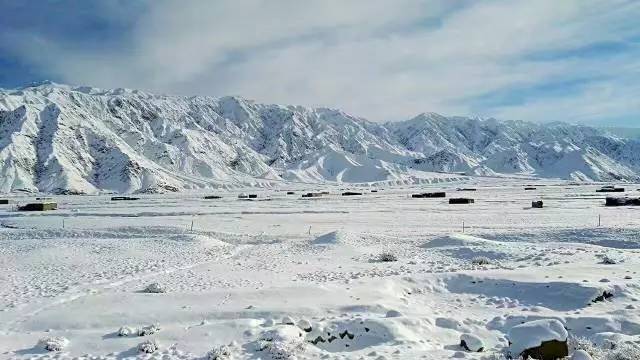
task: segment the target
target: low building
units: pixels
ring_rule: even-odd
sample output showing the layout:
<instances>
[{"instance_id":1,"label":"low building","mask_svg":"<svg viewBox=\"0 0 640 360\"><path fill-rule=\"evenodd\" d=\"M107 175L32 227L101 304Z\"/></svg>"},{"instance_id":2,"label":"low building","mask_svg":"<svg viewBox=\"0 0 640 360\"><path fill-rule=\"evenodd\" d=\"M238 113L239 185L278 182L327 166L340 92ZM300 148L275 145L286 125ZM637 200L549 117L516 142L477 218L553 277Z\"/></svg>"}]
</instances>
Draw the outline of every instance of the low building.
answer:
<instances>
[{"instance_id":1,"label":"low building","mask_svg":"<svg viewBox=\"0 0 640 360\"><path fill-rule=\"evenodd\" d=\"M446 193L444 192L427 192L429 193L412 194L412 198L442 198L446 197Z\"/></svg>"},{"instance_id":2,"label":"low building","mask_svg":"<svg viewBox=\"0 0 640 360\"><path fill-rule=\"evenodd\" d=\"M450 198L449 200L449 204L472 204L476 201L474 199L468 198Z\"/></svg>"},{"instance_id":3,"label":"low building","mask_svg":"<svg viewBox=\"0 0 640 360\"><path fill-rule=\"evenodd\" d=\"M137 197L121 196L113 196L115 197L111 197L111 201L133 201L141 199Z\"/></svg>"},{"instance_id":4,"label":"low building","mask_svg":"<svg viewBox=\"0 0 640 360\"><path fill-rule=\"evenodd\" d=\"M20 211L43 211L56 210L57 208L57 203L53 202L41 202L39 203L29 203L18 207L19 212Z\"/></svg>"},{"instance_id":5,"label":"low building","mask_svg":"<svg viewBox=\"0 0 640 360\"><path fill-rule=\"evenodd\" d=\"M618 187L612 186L604 186L599 189L598 189L595 191L601 193L610 192L625 192L625 188Z\"/></svg>"},{"instance_id":6,"label":"low building","mask_svg":"<svg viewBox=\"0 0 640 360\"><path fill-rule=\"evenodd\" d=\"M620 198L612 197L607 197L606 199L605 206L609 207L620 206L640 206L640 198L618 197Z\"/></svg>"}]
</instances>

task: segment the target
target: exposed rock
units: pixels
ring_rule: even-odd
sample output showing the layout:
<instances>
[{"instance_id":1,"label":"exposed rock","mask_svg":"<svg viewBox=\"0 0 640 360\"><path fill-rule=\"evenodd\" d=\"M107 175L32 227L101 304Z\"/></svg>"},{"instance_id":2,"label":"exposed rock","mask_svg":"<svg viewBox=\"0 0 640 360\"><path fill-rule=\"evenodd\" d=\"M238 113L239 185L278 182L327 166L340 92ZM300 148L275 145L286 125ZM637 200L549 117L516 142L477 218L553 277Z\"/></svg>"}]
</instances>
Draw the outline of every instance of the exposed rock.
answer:
<instances>
[{"instance_id":1,"label":"exposed rock","mask_svg":"<svg viewBox=\"0 0 640 360\"><path fill-rule=\"evenodd\" d=\"M482 352L485 348L484 342L477 336L469 333L461 334L460 341L460 346L468 351L475 352Z\"/></svg>"},{"instance_id":2,"label":"exposed rock","mask_svg":"<svg viewBox=\"0 0 640 360\"><path fill-rule=\"evenodd\" d=\"M554 360L561 359L569 355L567 341L568 333L561 322L555 319L542 319L524 323L513 327L509 332L508 337L510 344L510 351L512 356L521 356L525 359L530 358L542 360Z\"/></svg>"}]
</instances>

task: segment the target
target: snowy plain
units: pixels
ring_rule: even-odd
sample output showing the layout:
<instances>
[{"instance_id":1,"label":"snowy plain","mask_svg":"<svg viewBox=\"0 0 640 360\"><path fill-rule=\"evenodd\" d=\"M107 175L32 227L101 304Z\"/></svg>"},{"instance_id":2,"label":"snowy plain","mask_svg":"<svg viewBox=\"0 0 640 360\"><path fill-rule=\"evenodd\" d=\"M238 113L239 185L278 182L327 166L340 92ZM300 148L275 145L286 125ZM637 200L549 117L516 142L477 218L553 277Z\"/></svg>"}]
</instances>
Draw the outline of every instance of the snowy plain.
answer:
<instances>
[{"instance_id":1,"label":"snowy plain","mask_svg":"<svg viewBox=\"0 0 640 360\"><path fill-rule=\"evenodd\" d=\"M10 195L11 205L0 205L0 358L14 359L77 358L122 359L140 357L170 359L214 358L212 348L235 359L497 359L509 350L507 335L516 324L537 319L559 319L571 337L585 338L600 345L628 342L640 344L640 207L604 208L604 194L595 193L598 184L577 184L564 181L476 178L410 186L340 185L287 185L270 189L243 189L140 195L138 201L110 201L109 195L53 196L60 209L36 214L14 211L15 205L34 199L25 195ZM448 197L473 197L475 204L449 205L446 198L413 199L411 193L445 190ZM70 343L59 352L46 352L37 341L47 337L65 337ZM483 352L468 352L459 345L463 334L471 334L483 342ZM160 348L152 354L140 354L138 345L154 339ZM311 191L329 191L324 197L301 199L300 194ZM640 185L625 184L627 195L640 196ZM158 283L166 293L144 293L150 283ZM137 329L157 324L153 334L137 336ZM253 202L236 198L240 192L259 194ZM380 263L379 256L392 253L398 261ZM531 209L531 200L544 200L544 209ZM346 189L363 192L362 196L339 196ZM593 302L606 291L614 297ZM203 195L221 195L221 199L204 200ZM455 191L461 187L478 189L470 192ZM530 183L536 190L523 190ZM117 336L129 331L135 336Z\"/></svg>"}]
</instances>

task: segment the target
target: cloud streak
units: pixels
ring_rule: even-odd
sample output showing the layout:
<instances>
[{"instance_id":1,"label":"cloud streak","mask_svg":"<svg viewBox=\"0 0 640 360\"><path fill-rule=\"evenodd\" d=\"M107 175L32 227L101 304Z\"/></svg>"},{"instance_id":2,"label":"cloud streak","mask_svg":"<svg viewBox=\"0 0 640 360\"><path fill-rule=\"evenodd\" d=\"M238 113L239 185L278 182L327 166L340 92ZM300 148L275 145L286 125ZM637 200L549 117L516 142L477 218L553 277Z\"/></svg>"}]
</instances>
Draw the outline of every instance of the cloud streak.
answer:
<instances>
[{"instance_id":1,"label":"cloud streak","mask_svg":"<svg viewBox=\"0 0 640 360\"><path fill-rule=\"evenodd\" d=\"M640 30L634 23L640 16L640 2L626 0L594 1L461 1L382 0L326 1L229 1L210 2L153 1L135 18L123 18L121 8L102 11L99 19L118 24L117 42L108 37L105 47L88 44L71 36L55 36L30 28L11 29L0 36L0 47L14 56L61 81L105 87L131 87L166 93L219 95L236 94L261 101L337 107L377 121L403 119L425 111L540 121L565 121L589 123L634 121L640 113L637 103L640 80L638 65Z\"/></svg>"}]
</instances>

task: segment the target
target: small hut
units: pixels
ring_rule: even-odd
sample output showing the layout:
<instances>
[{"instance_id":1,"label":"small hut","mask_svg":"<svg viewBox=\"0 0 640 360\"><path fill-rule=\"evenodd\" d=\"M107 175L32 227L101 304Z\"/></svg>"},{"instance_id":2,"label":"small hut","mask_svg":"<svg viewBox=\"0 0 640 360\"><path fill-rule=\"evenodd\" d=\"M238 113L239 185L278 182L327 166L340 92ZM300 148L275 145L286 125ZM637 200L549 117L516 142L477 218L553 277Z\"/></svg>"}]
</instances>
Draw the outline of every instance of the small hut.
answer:
<instances>
[{"instance_id":1,"label":"small hut","mask_svg":"<svg viewBox=\"0 0 640 360\"><path fill-rule=\"evenodd\" d=\"M123 196L113 196L115 197L111 197L111 201L133 201L141 199L137 197Z\"/></svg>"},{"instance_id":2,"label":"small hut","mask_svg":"<svg viewBox=\"0 0 640 360\"><path fill-rule=\"evenodd\" d=\"M472 204L476 201L474 199L468 198L450 198L449 200L449 204Z\"/></svg>"},{"instance_id":3,"label":"small hut","mask_svg":"<svg viewBox=\"0 0 640 360\"><path fill-rule=\"evenodd\" d=\"M355 196L362 195L362 193L360 192L347 191L342 193L342 196Z\"/></svg>"},{"instance_id":4,"label":"small hut","mask_svg":"<svg viewBox=\"0 0 640 360\"><path fill-rule=\"evenodd\" d=\"M543 208L543 201L541 200L537 201L533 201L532 204L532 208Z\"/></svg>"},{"instance_id":5,"label":"small hut","mask_svg":"<svg viewBox=\"0 0 640 360\"><path fill-rule=\"evenodd\" d=\"M204 199L209 200L217 199L221 199L222 197L223 196L215 195L206 195L208 196L204 196Z\"/></svg>"},{"instance_id":6,"label":"small hut","mask_svg":"<svg viewBox=\"0 0 640 360\"><path fill-rule=\"evenodd\" d=\"M537 190L537 188L535 187L525 187L524 190L527 191Z\"/></svg>"},{"instance_id":7,"label":"small hut","mask_svg":"<svg viewBox=\"0 0 640 360\"><path fill-rule=\"evenodd\" d=\"M305 194L302 194L301 197L304 198L308 198L321 197L322 195L322 193L316 192L309 192Z\"/></svg>"},{"instance_id":8,"label":"small hut","mask_svg":"<svg viewBox=\"0 0 640 360\"><path fill-rule=\"evenodd\" d=\"M446 197L446 193L444 192L430 192L426 193L412 194L412 198L442 198Z\"/></svg>"},{"instance_id":9,"label":"small hut","mask_svg":"<svg viewBox=\"0 0 640 360\"><path fill-rule=\"evenodd\" d=\"M289 195L293 195L296 193L293 191L287 191L287 193L285 194Z\"/></svg>"},{"instance_id":10,"label":"small hut","mask_svg":"<svg viewBox=\"0 0 640 360\"><path fill-rule=\"evenodd\" d=\"M20 211L43 211L56 210L57 208L57 203L53 202L41 202L39 203L29 203L18 207L19 212Z\"/></svg>"},{"instance_id":11,"label":"small hut","mask_svg":"<svg viewBox=\"0 0 640 360\"><path fill-rule=\"evenodd\" d=\"M0 205L4 205L9 204L9 200L7 199L0 199Z\"/></svg>"},{"instance_id":12,"label":"small hut","mask_svg":"<svg viewBox=\"0 0 640 360\"><path fill-rule=\"evenodd\" d=\"M599 189L598 189L595 191L601 193L610 192L625 192L625 188L617 187L609 185L608 186L604 186Z\"/></svg>"},{"instance_id":13,"label":"small hut","mask_svg":"<svg viewBox=\"0 0 640 360\"><path fill-rule=\"evenodd\" d=\"M622 206L640 206L640 198L634 198L622 197L618 198L614 197L607 197L606 199L605 206L609 207Z\"/></svg>"}]
</instances>

